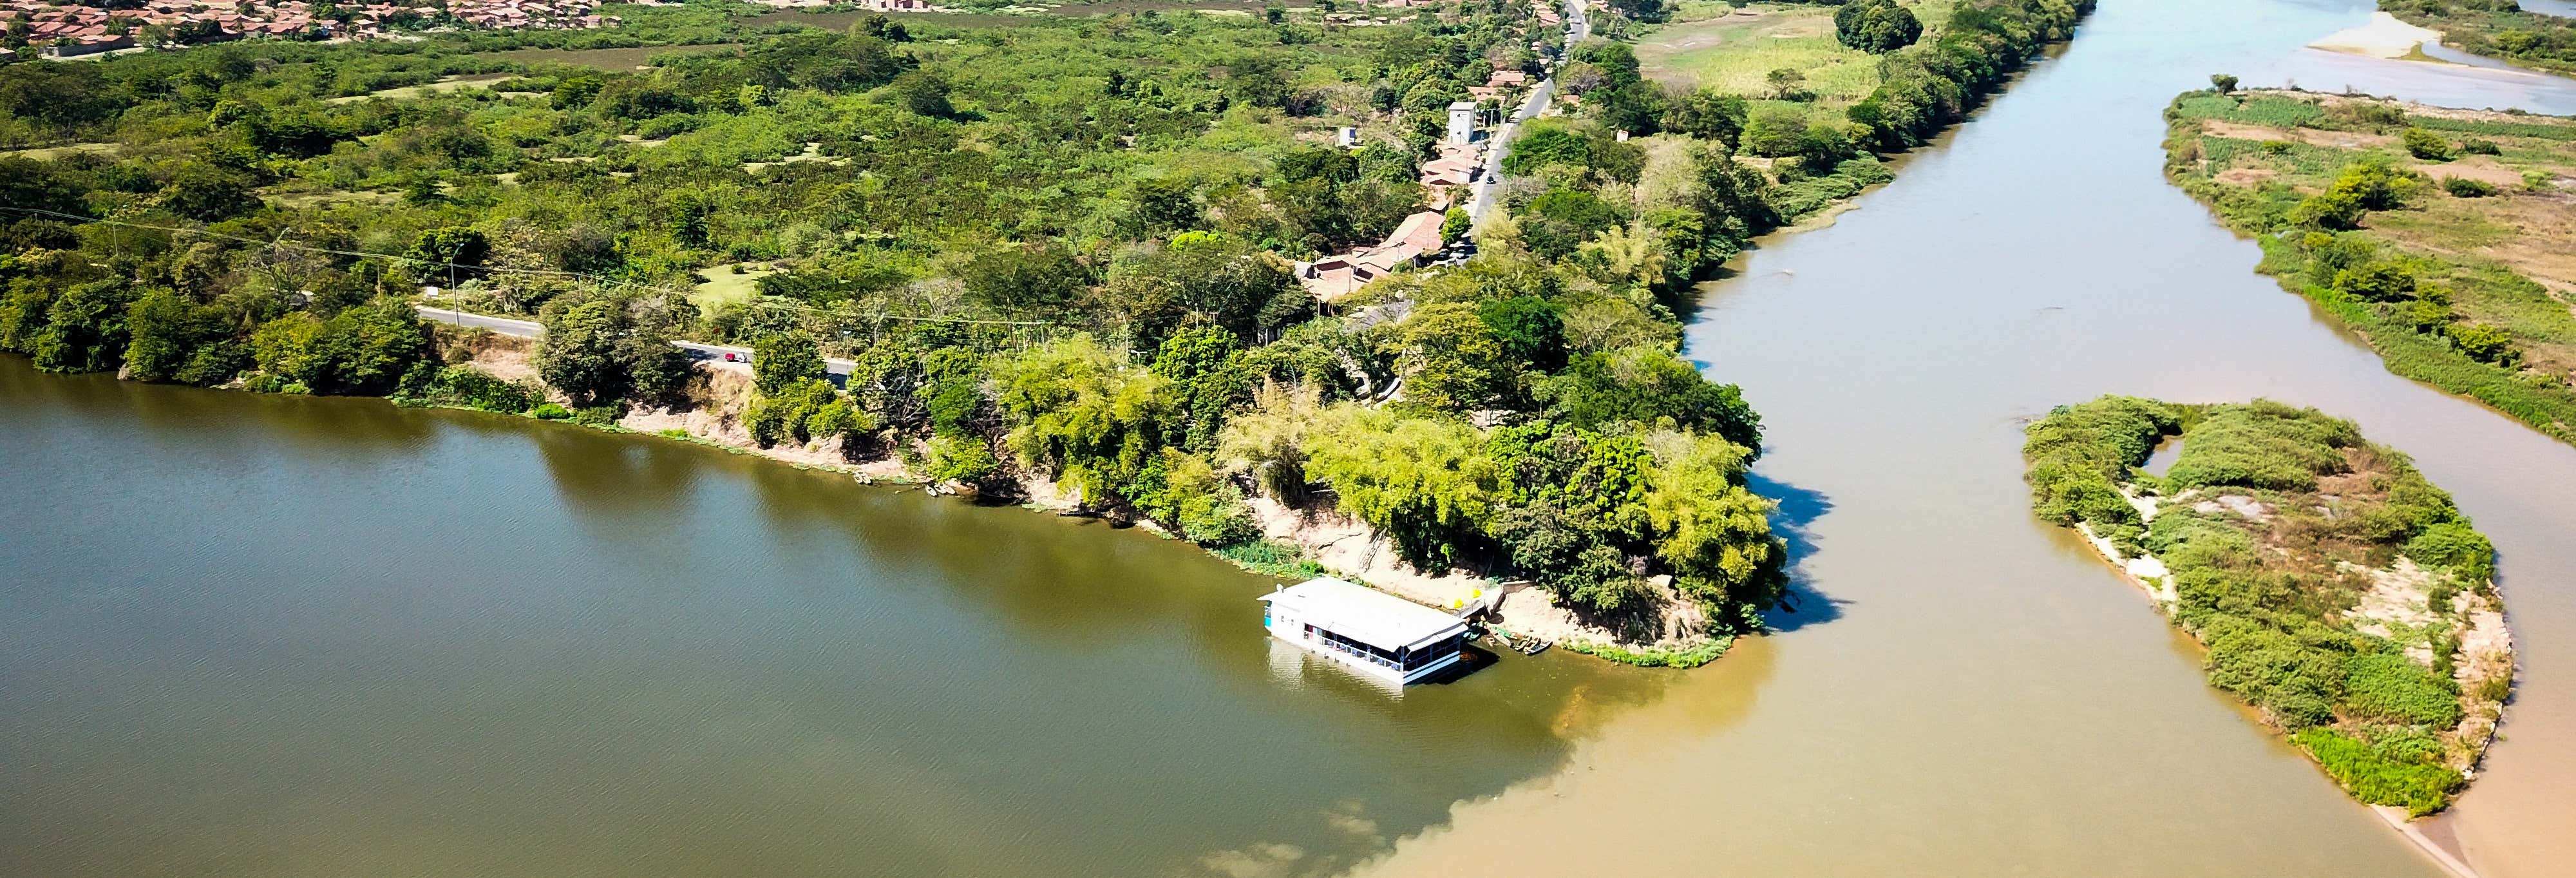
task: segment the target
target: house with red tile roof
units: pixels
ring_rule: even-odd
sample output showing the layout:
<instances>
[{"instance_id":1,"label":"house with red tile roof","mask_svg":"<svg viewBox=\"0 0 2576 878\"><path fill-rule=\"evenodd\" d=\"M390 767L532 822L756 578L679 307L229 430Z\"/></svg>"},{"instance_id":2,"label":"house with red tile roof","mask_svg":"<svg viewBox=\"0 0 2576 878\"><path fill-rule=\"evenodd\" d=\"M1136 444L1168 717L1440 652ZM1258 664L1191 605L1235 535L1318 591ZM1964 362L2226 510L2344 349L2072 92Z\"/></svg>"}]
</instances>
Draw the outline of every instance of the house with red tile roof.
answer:
<instances>
[{"instance_id":1,"label":"house with red tile roof","mask_svg":"<svg viewBox=\"0 0 2576 878\"><path fill-rule=\"evenodd\" d=\"M1347 296L1370 283L1399 269L1415 265L1420 258L1440 251L1444 245L1439 230L1445 215L1435 211L1422 211L1410 215L1383 241L1375 246L1295 266L1295 273L1304 288L1319 301L1330 302Z\"/></svg>"}]
</instances>

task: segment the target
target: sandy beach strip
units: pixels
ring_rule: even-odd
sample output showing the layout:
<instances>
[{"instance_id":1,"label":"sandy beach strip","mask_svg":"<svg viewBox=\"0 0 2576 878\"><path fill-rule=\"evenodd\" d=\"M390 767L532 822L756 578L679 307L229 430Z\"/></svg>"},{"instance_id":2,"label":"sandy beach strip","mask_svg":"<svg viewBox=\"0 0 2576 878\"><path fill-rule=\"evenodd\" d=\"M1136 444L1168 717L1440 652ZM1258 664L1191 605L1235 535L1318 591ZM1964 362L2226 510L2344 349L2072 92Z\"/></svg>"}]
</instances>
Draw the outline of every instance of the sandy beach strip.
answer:
<instances>
[{"instance_id":1,"label":"sandy beach strip","mask_svg":"<svg viewBox=\"0 0 2576 878\"><path fill-rule=\"evenodd\" d=\"M2310 48L2390 59L2405 57L2427 41L2439 42L2440 32L2408 24L2385 12L2374 12L2368 24L2337 32L2309 44Z\"/></svg>"}]
</instances>

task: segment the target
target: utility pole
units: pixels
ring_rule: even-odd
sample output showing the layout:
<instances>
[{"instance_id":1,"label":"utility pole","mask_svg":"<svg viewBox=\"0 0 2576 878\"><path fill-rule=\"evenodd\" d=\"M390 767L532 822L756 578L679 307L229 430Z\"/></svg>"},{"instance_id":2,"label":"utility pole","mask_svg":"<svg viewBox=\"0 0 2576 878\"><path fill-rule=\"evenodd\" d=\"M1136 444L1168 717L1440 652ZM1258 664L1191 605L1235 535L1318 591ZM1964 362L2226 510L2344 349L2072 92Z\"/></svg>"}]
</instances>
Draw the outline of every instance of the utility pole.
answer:
<instances>
[{"instance_id":1,"label":"utility pole","mask_svg":"<svg viewBox=\"0 0 2576 878\"><path fill-rule=\"evenodd\" d=\"M455 304L453 298L457 284L456 279L456 258L461 255L461 250L464 242L460 240L451 246L451 250L446 263L450 281L448 288L448 294L451 298L451 305ZM463 328L461 310L451 307L450 310L459 328Z\"/></svg>"}]
</instances>

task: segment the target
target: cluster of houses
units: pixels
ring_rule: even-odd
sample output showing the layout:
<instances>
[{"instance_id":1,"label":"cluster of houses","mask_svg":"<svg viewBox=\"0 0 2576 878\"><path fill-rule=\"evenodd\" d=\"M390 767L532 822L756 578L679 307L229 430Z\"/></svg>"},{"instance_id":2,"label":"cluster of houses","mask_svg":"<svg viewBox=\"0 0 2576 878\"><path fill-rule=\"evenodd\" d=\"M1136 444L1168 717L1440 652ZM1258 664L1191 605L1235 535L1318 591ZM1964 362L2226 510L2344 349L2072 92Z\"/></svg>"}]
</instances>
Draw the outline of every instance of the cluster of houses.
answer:
<instances>
[{"instance_id":1,"label":"cluster of houses","mask_svg":"<svg viewBox=\"0 0 2576 878\"><path fill-rule=\"evenodd\" d=\"M327 40L388 38L399 30L446 26L488 29L586 29L617 25L618 18L598 15L587 0L448 0L442 7L383 3L329 7L318 17L312 5L295 0L147 0L139 8L113 9L59 5L57 0L0 0L0 26L12 43L28 46L48 57L73 57L141 46L187 45L256 37Z\"/></svg>"},{"instance_id":2,"label":"cluster of houses","mask_svg":"<svg viewBox=\"0 0 2576 878\"><path fill-rule=\"evenodd\" d=\"M1490 106L1511 101L1533 83L1530 76L1519 69L1494 69L1485 85L1468 89L1478 100L1453 102L1448 108L1447 135L1437 146L1437 156L1419 166L1418 181L1427 192L1427 210L1410 215L1386 239L1376 245L1295 265L1295 273L1306 290L1320 301L1333 302L1392 272L1422 264L1443 252L1446 245L1440 231L1446 208L1464 202L1486 171L1484 156L1489 142L1478 137L1478 130L1493 123L1498 112ZM1341 128L1337 144L1355 150L1363 145L1357 127Z\"/></svg>"},{"instance_id":3,"label":"cluster of houses","mask_svg":"<svg viewBox=\"0 0 2576 878\"><path fill-rule=\"evenodd\" d=\"M928 12L951 11L934 5L927 0L856 0L855 5L862 10L876 12ZM753 0L763 5L784 9L807 8L820 8L838 5L849 5L851 0Z\"/></svg>"}]
</instances>

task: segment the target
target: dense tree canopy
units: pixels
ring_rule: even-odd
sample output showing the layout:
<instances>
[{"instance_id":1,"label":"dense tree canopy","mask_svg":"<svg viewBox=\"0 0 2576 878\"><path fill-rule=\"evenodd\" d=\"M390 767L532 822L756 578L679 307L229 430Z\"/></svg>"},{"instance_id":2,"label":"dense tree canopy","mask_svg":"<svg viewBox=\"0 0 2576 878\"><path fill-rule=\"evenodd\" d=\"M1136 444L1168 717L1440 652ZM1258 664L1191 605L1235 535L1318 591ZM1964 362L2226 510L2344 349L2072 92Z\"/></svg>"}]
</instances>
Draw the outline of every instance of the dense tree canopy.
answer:
<instances>
[{"instance_id":1,"label":"dense tree canopy","mask_svg":"<svg viewBox=\"0 0 2576 878\"><path fill-rule=\"evenodd\" d=\"M1837 8L1834 19L1838 40L1846 46L1875 54L1885 54L1912 44L1921 37L1922 27L1912 11L1892 0L1854 0Z\"/></svg>"}]
</instances>

